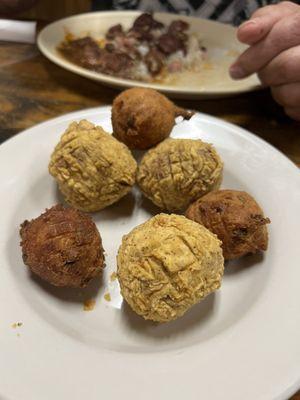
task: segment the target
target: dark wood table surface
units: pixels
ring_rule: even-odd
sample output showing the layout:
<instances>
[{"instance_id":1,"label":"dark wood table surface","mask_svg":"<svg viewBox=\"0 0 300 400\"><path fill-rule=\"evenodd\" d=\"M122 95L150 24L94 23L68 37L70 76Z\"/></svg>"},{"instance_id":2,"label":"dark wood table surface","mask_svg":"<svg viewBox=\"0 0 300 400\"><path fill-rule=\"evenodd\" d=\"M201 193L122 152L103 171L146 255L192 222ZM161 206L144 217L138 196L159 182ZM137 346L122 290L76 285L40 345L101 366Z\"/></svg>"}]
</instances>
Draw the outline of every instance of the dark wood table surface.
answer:
<instances>
[{"instance_id":1,"label":"dark wood table surface","mask_svg":"<svg viewBox=\"0 0 300 400\"><path fill-rule=\"evenodd\" d=\"M0 143L23 130L48 119L73 111L91 107L111 104L113 99L118 92L64 70L45 59L34 45L18 44L0 42ZM242 95L236 97L216 100L204 100L184 101L176 102L182 105L223 119L236 124L256 134L276 147L300 167L300 124L286 117L279 106L271 99L270 93L266 90ZM291 399L300 400L300 391Z\"/></svg>"}]
</instances>

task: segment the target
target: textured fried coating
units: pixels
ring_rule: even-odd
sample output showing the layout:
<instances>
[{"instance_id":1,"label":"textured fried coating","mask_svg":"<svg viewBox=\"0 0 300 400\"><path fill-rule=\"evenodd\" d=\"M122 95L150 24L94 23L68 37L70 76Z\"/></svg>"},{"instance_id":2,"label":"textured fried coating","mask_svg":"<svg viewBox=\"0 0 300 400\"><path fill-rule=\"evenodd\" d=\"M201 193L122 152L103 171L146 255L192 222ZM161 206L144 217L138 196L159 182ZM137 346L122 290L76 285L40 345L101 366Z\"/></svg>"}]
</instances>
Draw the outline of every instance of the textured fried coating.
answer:
<instances>
[{"instance_id":1,"label":"textured fried coating","mask_svg":"<svg viewBox=\"0 0 300 400\"><path fill-rule=\"evenodd\" d=\"M119 142L100 127L95 125L85 120L78 122L73 122L62 136L51 157L49 165L49 172L56 180L60 190L64 196L67 203L83 211L92 212L100 210L114 203L127 194L135 182L135 177L137 165L129 150L124 144Z\"/></svg>"},{"instance_id":2,"label":"textured fried coating","mask_svg":"<svg viewBox=\"0 0 300 400\"><path fill-rule=\"evenodd\" d=\"M262 210L253 197L244 191L228 190L221 190L209 193L190 205L186 212L186 217L203 225L218 236L222 242L223 254L226 260L238 258L249 253L255 253L260 250L265 251L268 245L268 233L266 224L270 222L269 218L265 218Z\"/></svg>"},{"instance_id":3,"label":"textured fried coating","mask_svg":"<svg viewBox=\"0 0 300 400\"><path fill-rule=\"evenodd\" d=\"M191 202L210 191L218 188L221 185L223 164L221 160L213 146L200 140L182 139L167 139L147 152L144 156L138 168L137 177L137 182L145 196L162 209L175 212L185 210Z\"/></svg>"},{"instance_id":4,"label":"textured fried coating","mask_svg":"<svg viewBox=\"0 0 300 400\"><path fill-rule=\"evenodd\" d=\"M89 281L101 272L104 266L104 258L101 237L94 223L90 217L75 209L69 208L65 208L61 205L56 205L46 211L38 217L30 221L25 220L21 225L20 230L22 253L24 263L30 268L30 270L44 280L56 286L75 287L85 287Z\"/></svg>"},{"instance_id":5,"label":"textured fried coating","mask_svg":"<svg viewBox=\"0 0 300 400\"><path fill-rule=\"evenodd\" d=\"M180 115L185 119L190 119L194 113L177 107L166 97L153 89L143 88L132 88L122 92L114 99L112 109L112 117L113 135L119 140L126 144L129 148L136 149L146 149L155 145L168 137L175 123L175 118Z\"/></svg>"},{"instance_id":6,"label":"textured fried coating","mask_svg":"<svg viewBox=\"0 0 300 400\"><path fill-rule=\"evenodd\" d=\"M159 214L133 229L128 235L124 236L117 257L118 271L117 273L122 295L134 311L146 319L161 322L173 320L183 315L188 309L206 296L220 287L224 268L224 262L222 254L221 243L215 235L202 226L182 216L176 215Z\"/></svg>"}]
</instances>

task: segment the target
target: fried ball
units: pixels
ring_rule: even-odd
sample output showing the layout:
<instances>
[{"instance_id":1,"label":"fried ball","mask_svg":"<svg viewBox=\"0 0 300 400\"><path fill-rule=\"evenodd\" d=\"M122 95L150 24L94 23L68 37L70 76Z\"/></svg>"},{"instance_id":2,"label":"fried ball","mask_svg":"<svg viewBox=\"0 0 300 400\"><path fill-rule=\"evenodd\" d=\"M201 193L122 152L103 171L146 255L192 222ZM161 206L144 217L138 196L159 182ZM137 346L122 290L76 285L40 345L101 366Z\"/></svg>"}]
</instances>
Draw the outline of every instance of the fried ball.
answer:
<instances>
[{"instance_id":1,"label":"fried ball","mask_svg":"<svg viewBox=\"0 0 300 400\"><path fill-rule=\"evenodd\" d=\"M118 141L100 127L94 125L86 120L83 120L78 123L73 121L62 136L51 157L49 165L49 172L56 180L60 190L64 196L67 203L83 211L92 212L100 210L114 203L128 193L135 182L136 166L136 162L127 147Z\"/></svg>"},{"instance_id":2,"label":"fried ball","mask_svg":"<svg viewBox=\"0 0 300 400\"><path fill-rule=\"evenodd\" d=\"M189 308L220 287L224 268L224 262L222 254L221 243L215 235L202 226L189 220L183 216L176 215L159 214L133 229L128 235L124 236L117 256L118 276L122 295L134 311L146 319L161 322L173 320L183 315Z\"/></svg>"},{"instance_id":3,"label":"fried ball","mask_svg":"<svg viewBox=\"0 0 300 400\"><path fill-rule=\"evenodd\" d=\"M265 218L262 210L255 200L247 192L232 190L221 190L209 193L192 204L190 206L186 212L186 217L203 225L218 236L222 242L223 254L226 260L238 258L249 253L254 253L261 250L266 251L268 244L268 234L266 224L270 222L269 218Z\"/></svg>"},{"instance_id":4,"label":"fried ball","mask_svg":"<svg viewBox=\"0 0 300 400\"><path fill-rule=\"evenodd\" d=\"M175 117L180 116L189 120L194 113L177 107L166 97L153 89L141 88L133 88L124 91L114 99L112 109L112 117L113 135L119 140L126 144L129 148L136 149L146 149L155 145L168 137L175 123Z\"/></svg>"},{"instance_id":5,"label":"fried ball","mask_svg":"<svg viewBox=\"0 0 300 400\"><path fill-rule=\"evenodd\" d=\"M145 196L162 209L175 212L185 210L189 204L201 196L212 190L216 189L221 185L223 164L213 146L200 140L182 139L167 139L154 148L148 151L143 158L138 168L137 177L137 182Z\"/></svg>"},{"instance_id":6,"label":"fried ball","mask_svg":"<svg viewBox=\"0 0 300 400\"><path fill-rule=\"evenodd\" d=\"M94 223L90 217L75 209L71 208L65 208L61 205L56 205L46 211L38 217L30 221L25 220L21 225L20 230L22 253L24 263L30 268L30 270L44 280L56 286L69 287L85 287L89 281L101 272L104 267L104 258L102 244L100 235Z\"/></svg>"}]
</instances>

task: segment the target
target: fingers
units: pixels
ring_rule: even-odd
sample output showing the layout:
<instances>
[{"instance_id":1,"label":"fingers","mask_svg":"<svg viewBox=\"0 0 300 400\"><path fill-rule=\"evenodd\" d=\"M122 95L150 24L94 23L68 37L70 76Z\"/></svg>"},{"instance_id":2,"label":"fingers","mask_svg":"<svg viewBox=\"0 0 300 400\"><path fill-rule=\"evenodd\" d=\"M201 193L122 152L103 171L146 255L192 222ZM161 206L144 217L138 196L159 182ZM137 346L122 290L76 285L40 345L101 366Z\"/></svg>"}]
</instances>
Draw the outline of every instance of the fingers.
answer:
<instances>
[{"instance_id":1,"label":"fingers","mask_svg":"<svg viewBox=\"0 0 300 400\"><path fill-rule=\"evenodd\" d=\"M296 82L298 83L293 83L272 87L271 90L273 97L279 104L283 106L286 114L295 120L300 121L300 82Z\"/></svg>"},{"instance_id":2,"label":"fingers","mask_svg":"<svg viewBox=\"0 0 300 400\"><path fill-rule=\"evenodd\" d=\"M275 23L276 23L281 19L286 16L293 14L298 8L296 4L289 2L283 2L277 5L271 5L258 9L252 16L250 20L245 22L238 28L237 35L238 40L243 43L251 45L257 42L265 37L271 30Z\"/></svg>"},{"instance_id":3,"label":"fingers","mask_svg":"<svg viewBox=\"0 0 300 400\"><path fill-rule=\"evenodd\" d=\"M259 71L258 76L263 84L267 86L276 86L292 82L300 82L300 45L284 51L277 56L268 64L263 69Z\"/></svg>"},{"instance_id":4,"label":"fingers","mask_svg":"<svg viewBox=\"0 0 300 400\"><path fill-rule=\"evenodd\" d=\"M298 12L288 16L279 21L275 24L266 38L255 44L246 50L230 68L230 74L233 79L242 79L260 70L281 52L291 47L297 46L300 42L300 12Z\"/></svg>"},{"instance_id":5,"label":"fingers","mask_svg":"<svg viewBox=\"0 0 300 400\"><path fill-rule=\"evenodd\" d=\"M293 83L279 86L270 88L273 96L273 97L279 104L283 106L285 112L288 116L297 121L300 121L300 82L296 83Z\"/></svg>"},{"instance_id":6,"label":"fingers","mask_svg":"<svg viewBox=\"0 0 300 400\"><path fill-rule=\"evenodd\" d=\"M286 114L293 119L297 121L300 121L300 107L298 108L291 108L293 107L289 108L289 107L284 109Z\"/></svg>"},{"instance_id":7,"label":"fingers","mask_svg":"<svg viewBox=\"0 0 300 400\"><path fill-rule=\"evenodd\" d=\"M281 105L285 108L290 109L300 109L300 80L299 82L286 84L272 87L271 90L274 99Z\"/></svg>"}]
</instances>

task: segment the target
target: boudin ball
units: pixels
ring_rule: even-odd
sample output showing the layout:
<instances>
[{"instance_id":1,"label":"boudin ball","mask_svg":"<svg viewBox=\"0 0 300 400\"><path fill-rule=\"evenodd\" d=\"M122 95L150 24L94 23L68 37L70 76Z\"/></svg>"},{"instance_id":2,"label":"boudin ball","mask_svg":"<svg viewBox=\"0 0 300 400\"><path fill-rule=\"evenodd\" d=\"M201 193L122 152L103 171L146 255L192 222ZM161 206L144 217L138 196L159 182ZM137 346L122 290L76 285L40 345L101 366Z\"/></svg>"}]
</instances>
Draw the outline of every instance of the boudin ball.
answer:
<instances>
[{"instance_id":1,"label":"boudin ball","mask_svg":"<svg viewBox=\"0 0 300 400\"><path fill-rule=\"evenodd\" d=\"M49 167L49 172L55 179L67 203L74 207L86 212L92 212L100 210L116 202L130 191L135 181L135 177L137 165L128 148L102 129L100 126L96 126L86 120L83 120L78 123L73 121L64 133L51 156Z\"/></svg>"},{"instance_id":2,"label":"boudin ball","mask_svg":"<svg viewBox=\"0 0 300 400\"><path fill-rule=\"evenodd\" d=\"M30 269L35 274L52 285L64 287L72 287L77 288L86 286L90 280L101 273L104 266L104 258L102 244L100 235L92 219L78 210L71 208L65 208L60 204L46 210L46 211L38 217L30 221L24 221L21 225L20 232L23 261Z\"/></svg>"},{"instance_id":3,"label":"boudin ball","mask_svg":"<svg viewBox=\"0 0 300 400\"><path fill-rule=\"evenodd\" d=\"M222 243L223 253L225 260L234 259L250 253L254 253L267 250L268 242L268 233L266 224L270 223L269 218L266 218L262 210L255 200L247 193L243 191L231 190L220 190L207 194L192 204L190 206L186 212L186 217L203 225L218 236Z\"/></svg>"},{"instance_id":4,"label":"boudin ball","mask_svg":"<svg viewBox=\"0 0 300 400\"><path fill-rule=\"evenodd\" d=\"M146 319L159 322L168 322L181 316L192 306L220 287L224 269L224 262L222 254L221 243L216 236L204 227L182 216L176 215L159 214L133 229L128 235L124 236L117 257L117 273L123 297L135 312Z\"/></svg>"},{"instance_id":5,"label":"boudin ball","mask_svg":"<svg viewBox=\"0 0 300 400\"><path fill-rule=\"evenodd\" d=\"M222 174L223 164L219 156L213 146L200 140L182 139L167 139L147 152L144 156L138 168L137 177L137 183L146 197L159 207L164 210L175 212L186 210L189 204L210 191L218 189L222 180Z\"/></svg>"},{"instance_id":6,"label":"boudin ball","mask_svg":"<svg viewBox=\"0 0 300 400\"><path fill-rule=\"evenodd\" d=\"M153 89L141 88L133 88L124 91L114 99L112 109L112 117L113 135L119 140L124 143L130 148L143 150L151 147L168 137L175 123L175 118L180 115L185 119L190 119L193 113L175 106L168 98Z\"/></svg>"}]
</instances>

